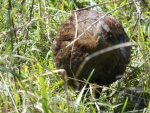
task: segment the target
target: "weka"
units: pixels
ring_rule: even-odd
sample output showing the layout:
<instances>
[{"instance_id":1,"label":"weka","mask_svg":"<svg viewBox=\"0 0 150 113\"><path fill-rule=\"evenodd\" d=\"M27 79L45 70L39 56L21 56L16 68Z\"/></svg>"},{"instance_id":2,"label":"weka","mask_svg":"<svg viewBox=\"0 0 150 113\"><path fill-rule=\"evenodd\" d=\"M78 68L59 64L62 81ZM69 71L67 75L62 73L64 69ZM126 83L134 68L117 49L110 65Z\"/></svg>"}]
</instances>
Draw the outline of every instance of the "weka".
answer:
<instances>
[{"instance_id":1,"label":"weka","mask_svg":"<svg viewBox=\"0 0 150 113\"><path fill-rule=\"evenodd\" d=\"M78 11L69 17L69 19L61 25L60 29L55 38L53 42L51 47L56 68L61 69L65 69L66 72L68 77L70 77L81 80L87 80L87 79L94 68L94 71L91 78L89 82L94 83L98 85L108 85L117 80L119 76L123 74L129 61L130 53L130 47L124 47L107 52L99 55L93 58L86 62L86 63L80 72L79 75L76 75L79 68L81 64L87 56L91 55L93 53L114 45L122 43L129 42L129 39L121 24L117 19L112 16L105 13L100 12L92 10L81 10L83 11ZM75 88L79 88L80 87L76 84L75 80L68 80L69 84ZM67 45L74 41L70 46Z\"/></svg>"}]
</instances>

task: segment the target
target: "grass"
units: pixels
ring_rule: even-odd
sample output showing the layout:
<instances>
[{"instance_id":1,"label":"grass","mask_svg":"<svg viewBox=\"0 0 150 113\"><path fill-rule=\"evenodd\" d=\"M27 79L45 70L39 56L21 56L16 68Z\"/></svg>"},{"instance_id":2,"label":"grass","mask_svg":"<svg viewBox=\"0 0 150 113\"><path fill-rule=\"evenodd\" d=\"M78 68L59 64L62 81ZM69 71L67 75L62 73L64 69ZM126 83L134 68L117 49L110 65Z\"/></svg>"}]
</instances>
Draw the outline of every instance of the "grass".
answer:
<instances>
[{"instance_id":1,"label":"grass","mask_svg":"<svg viewBox=\"0 0 150 113\"><path fill-rule=\"evenodd\" d=\"M0 71L0 112L5 113L19 113L17 112L34 113L40 112L49 113L96 113L100 111L110 113L150 113L150 39L150 5L150 1L146 1L146 0L134 2L129 0L113 1L106 2L106 0L94 0L97 2L84 1L80 0L77 2L64 0L50 1L51 0L43 1L35 1L30 0L26 1L22 0L22 2L13 0L1 0L0 5ZM62 76L58 74L58 70L55 69L50 46L60 26L75 9L86 7L97 4L104 4L93 8L100 11L109 12L120 20L132 42L136 43L136 45L132 47L132 55L130 63L123 78L115 82L109 87L103 87L103 90L99 99L95 99L93 95L94 85L92 85L85 95L81 94L84 89L79 93L78 93L64 83Z\"/></svg>"}]
</instances>

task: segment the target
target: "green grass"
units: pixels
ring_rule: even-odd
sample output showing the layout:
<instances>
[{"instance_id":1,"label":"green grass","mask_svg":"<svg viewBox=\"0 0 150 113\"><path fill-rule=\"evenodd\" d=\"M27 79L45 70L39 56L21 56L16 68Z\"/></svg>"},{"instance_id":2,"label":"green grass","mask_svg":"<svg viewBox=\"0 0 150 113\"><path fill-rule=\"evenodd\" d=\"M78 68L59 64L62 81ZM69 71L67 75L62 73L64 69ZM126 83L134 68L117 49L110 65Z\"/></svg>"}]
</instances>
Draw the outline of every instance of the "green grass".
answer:
<instances>
[{"instance_id":1,"label":"green grass","mask_svg":"<svg viewBox=\"0 0 150 113\"><path fill-rule=\"evenodd\" d=\"M76 2L64 0L60 0L34 1L30 0L23 2L12 0L4 1L6 0L1 0L0 3L0 112L5 113L16 113L20 112L31 113L43 112L48 113L97 113L98 109L102 112L111 113L150 113L150 11L150 1L143 0L139 2L129 4L129 0L112 1L106 2L106 0L94 0L97 2L90 2L90 0L83 1L83 0ZM132 55L130 63L123 78L115 82L109 87L104 87L99 99L94 98L93 94L95 85L92 85L85 95L82 94L83 88L81 92L77 93L67 85L62 76L58 74L58 70L55 69L50 46L60 26L75 9L88 7L89 6L102 3L104 4L93 8L104 12L109 12L120 20L132 42L137 43L132 48ZM138 11L143 13L138 16Z\"/></svg>"}]
</instances>

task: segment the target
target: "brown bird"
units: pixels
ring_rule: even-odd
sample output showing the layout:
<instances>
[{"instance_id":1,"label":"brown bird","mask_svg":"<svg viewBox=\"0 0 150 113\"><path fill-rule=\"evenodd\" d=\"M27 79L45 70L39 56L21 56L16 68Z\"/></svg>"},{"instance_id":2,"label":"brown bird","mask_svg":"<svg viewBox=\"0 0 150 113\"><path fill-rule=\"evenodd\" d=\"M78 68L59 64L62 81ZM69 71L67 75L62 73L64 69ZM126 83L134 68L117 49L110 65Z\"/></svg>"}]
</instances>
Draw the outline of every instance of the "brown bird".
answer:
<instances>
[{"instance_id":1,"label":"brown bird","mask_svg":"<svg viewBox=\"0 0 150 113\"><path fill-rule=\"evenodd\" d=\"M52 44L51 48L53 53L53 57L55 62L56 68L61 69L65 69L68 77L76 78L77 79L82 80L86 80L89 76L93 69L94 69L94 71L91 78L89 82L95 83L99 85L108 85L117 80L119 76L123 74L129 61L130 53L130 47L124 47L107 52L106 52L88 60L85 65L81 68L81 66L80 66L87 56L89 56L94 53L101 50L112 46L115 45L127 42L129 42L129 39L121 24L117 19L112 16L105 13L100 12L93 10L81 10L83 11L78 11L71 15L67 21L62 24L59 31L56 36ZM79 88L78 84L76 84L75 80L68 80L69 84L75 88ZM78 74L76 73L80 70Z\"/></svg>"}]
</instances>

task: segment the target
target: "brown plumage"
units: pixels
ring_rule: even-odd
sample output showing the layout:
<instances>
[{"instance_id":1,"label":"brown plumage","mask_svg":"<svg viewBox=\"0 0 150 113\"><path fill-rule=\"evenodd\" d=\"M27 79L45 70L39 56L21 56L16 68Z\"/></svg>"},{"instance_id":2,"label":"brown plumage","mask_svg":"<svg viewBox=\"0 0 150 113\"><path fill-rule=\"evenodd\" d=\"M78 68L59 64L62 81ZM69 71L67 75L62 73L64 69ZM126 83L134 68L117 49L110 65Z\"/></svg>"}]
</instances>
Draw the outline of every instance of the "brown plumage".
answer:
<instances>
[{"instance_id":1,"label":"brown plumage","mask_svg":"<svg viewBox=\"0 0 150 113\"><path fill-rule=\"evenodd\" d=\"M81 80L87 79L92 70L95 69L93 74L90 80L90 82L95 83L99 85L107 85L117 80L117 76L122 75L124 72L128 63L129 63L130 51L130 47L125 47L104 53L93 58L86 62L86 63L80 72L78 76L76 74L81 64L87 56L91 55L93 53L111 46L129 41L129 39L121 24L117 19L110 15L106 15L106 13L104 13L92 10L84 10L82 11L77 11L75 17L75 14L71 15L67 21L61 26L59 31L53 42L51 47L56 67L59 69L65 69L67 74L67 76ZM70 83L73 87L77 87L79 88L73 80L69 80L69 85ZM79 35L80 36L72 45L67 47L68 43L69 44L76 39Z\"/></svg>"}]
</instances>

